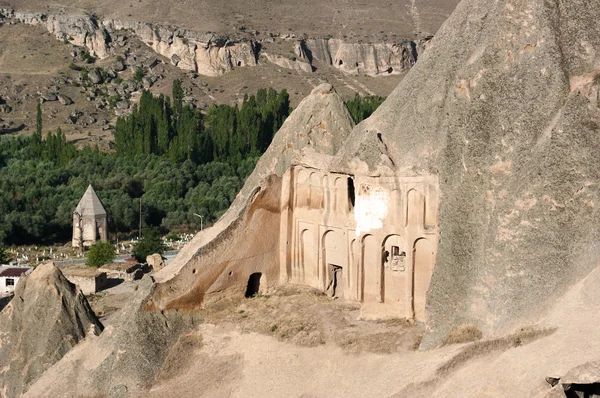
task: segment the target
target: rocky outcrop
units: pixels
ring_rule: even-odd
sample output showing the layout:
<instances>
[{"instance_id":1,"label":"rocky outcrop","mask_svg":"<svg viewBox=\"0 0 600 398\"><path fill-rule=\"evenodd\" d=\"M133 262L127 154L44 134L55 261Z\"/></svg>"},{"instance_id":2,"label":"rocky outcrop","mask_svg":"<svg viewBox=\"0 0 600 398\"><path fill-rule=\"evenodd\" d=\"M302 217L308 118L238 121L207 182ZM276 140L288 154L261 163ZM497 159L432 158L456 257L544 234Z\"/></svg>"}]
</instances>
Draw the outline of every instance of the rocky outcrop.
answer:
<instances>
[{"instance_id":1,"label":"rocky outcrop","mask_svg":"<svg viewBox=\"0 0 600 398\"><path fill-rule=\"evenodd\" d=\"M101 19L94 15L55 15L21 12L10 9L0 9L0 15L27 24L45 26L57 39L67 41L75 45L85 47L96 57L105 58L114 53L114 48L124 45L123 36L118 36L115 32L126 31L130 32L150 47L157 53L169 59L172 64L182 69L208 76L217 76L239 67L257 66L260 54L264 60L282 67L309 73L314 71L313 60L332 66L346 73L376 76L405 73L416 63L418 49L422 48L421 42L406 41L398 43L376 43L372 44L352 43L341 39L321 38L298 40L293 37L282 37L283 42L289 44L295 55L291 57L269 52L260 52L261 40L236 39L223 35L180 29L176 27L134 21L107 19Z\"/></svg>"},{"instance_id":2,"label":"rocky outcrop","mask_svg":"<svg viewBox=\"0 0 600 398\"><path fill-rule=\"evenodd\" d=\"M0 15L27 24L44 26L60 40L68 41L75 45L87 48L91 54L100 58L106 58L113 52L112 47L117 44L112 41L111 33L122 30L129 31L153 49L157 53L170 59L173 64L182 69L192 71L209 76L219 75L238 67L257 65L257 56L254 42L245 40L235 41L226 36L179 29L172 27L141 22L114 20L107 19L101 20L93 15L49 15L42 13L25 13L7 9L0 9Z\"/></svg>"},{"instance_id":3,"label":"rocky outcrop","mask_svg":"<svg viewBox=\"0 0 600 398\"><path fill-rule=\"evenodd\" d=\"M152 288L153 282L150 277L146 277L136 284L136 292L128 306L124 308L114 317L101 335L97 337L91 336L72 350L58 363L47 371L26 393L24 397L106 396L115 397L125 397L146 396L170 350L184 332L189 331L198 321L193 314L150 312L144 310L145 300ZM74 386L72 390L65 390L65 385Z\"/></svg>"},{"instance_id":4,"label":"rocky outcrop","mask_svg":"<svg viewBox=\"0 0 600 398\"><path fill-rule=\"evenodd\" d=\"M484 338L506 334L535 322L557 298L596 267L600 253L597 242L600 235L600 170L600 110L598 104L600 37L600 9L584 2L513 1L495 4L481 0L464 0L430 43L424 55L374 115L360 124L341 143L327 141L336 157L329 164L315 166L315 153L310 168L369 182L362 185L347 184L347 197L356 199L355 215L364 208L358 199L365 196L373 206L363 210L367 218L401 215L419 236L394 261L400 268L411 273L401 291L409 295L419 281L420 296L415 295L409 306L418 321L427 322L429 332L423 339L423 348L439 346L453 330L468 325L482 332ZM298 136L310 143L321 142L322 135L297 129L323 121L322 110L312 108L313 116L306 116L307 107L301 106L301 120L292 115L278 134L230 210L219 226L198 235L160 276L154 303L160 308L184 308L202 301L205 292L222 291L228 283L239 283L236 265L257 254L255 247L247 248L228 238L239 232L239 227L256 228L245 219L255 193L267 198L274 192L287 192L276 179L292 166L282 155L297 148ZM358 298L371 300L373 309L395 304L384 295L397 286L381 270L382 244L356 228L357 242L371 242L370 259L358 245L355 252L363 255L364 273L371 266L371 289ZM321 50L311 52L312 57L335 60L339 50L321 41ZM279 239L282 256L301 258L300 243L286 252L286 236ZM320 191L321 180L316 172L301 200ZM396 183L397 199L381 190L384 180ZM283 211L289 199L283 193L279 208L271 203L273 212ZM407 238L409 232L391 228L388 235ZM274 220L265 218L262 230L272 230ZM224 258L215 254L222 248L234 248ZM429 183L423 194L418 192L417 181ZM267 269L265 261L276 261L272 256L255 261ZM385 229L374 224L369 227L372 234ZM310 245L322 245L327 246L318 239L309 239ZM329 246L336 254L345 243ZM240 265L244 278L252 268ZM418 259L402 259L420 251ZM418 279L416 269L428 271ZM404 212L403 202L415 211ZM342 184L335 192L346 192ZM332 265L345 261L345 255Z\"/></svg>"},{"instance_id":5,"label":"rocky outcrop","mask_svg":"<svg viewBox=\"0 0 600 398\"><path fill-rule=\"evenodd\" d=\"M182 69L196 72L203 75L212 76L220 75L237 67L257 65L257 57L255 45L252 41L238 41L230 39L226 36L187 30L181 30L176 28L132 21L105 20L102 25L110 31L129 30L145 43L154 49L157 53L170 59L172 64Z\"/></svg>"},{"instance_id":6,"label":"rocky outcrop","mask_svg":"<svg viewBox=\"0 0 600 398\"><path fill-rule=\"evenodd\" d=\"M266 61L287 69L297 70L309 73L313 72L313 67L310 62L294 57L287 57L280 55L263 52L262 55Z\"/></svg>"},{"instance_id":7,"label":"rocky outcrop","mask_svg":"<svg viewBox=\"0 0 600 398\"><path fill-rule=\"evenodd\" d=\"M400 74L408 72L417 61L417 44L412 41L397 43L378 43L372 44L348 43L342 40L330 38L332 39L311 39L300 42L299 53L311 61L316 60L335 67L347 73L360 74L365 74L374 76L392 74Z\"/></svg>"},{"instance_id":8,"label":"rocky outcrop","mask_svg":"<svg viewBox=\"0 0 600 398\"><path fill-rule=\"evenodd\" d=\"M103 327L91 309L84 295L75 288L51 262L39 266L28 276L20 280L16 288L14 298L0 313L0 385L4 386L0 393L4 397L15 397L26 391L42 374L48 368L58 361L75 346L88 335L99 335Z\"/></svg>"},{"instance_id":9,"label":"rocky outcrop","mask_svg":"<svg viewBox=\"0 0 600 398\"><path fill-rule=\"evenodd\" d=\"M597 183L600 173L596 165L600 160L600 114L593 86L600 83L600 9L587 2L552 2L520 0L498 3L479 0L464 0L436 35L417 64L373 116L355 129L337 158L337 170L350 170L358 166L373 173L387 168L397 176L438 175L440 183L439 244L427 302L430 333L424 337L423 347L431 347L441 343L453 327L474 324L487 336L508 332L517 326L535 322L553 300L597 265L600 254L597 243L600 232L600 188Z\"/></svg>"},{"instance_id":10,"label":"rocky outcrop","mask_svg":"<svg viewBox=\"0 0 600 398\"><path fill-rule=\"evenodd\" d=\"M110 55L109 47L110 39L110 34L99 23L98 19L92 15L81 15L77 16L67 15L49 15L42 13L34 13L20 12L9 9L0 9L0 16L13 19L19 22L31 25L40 25L44 27L59 40L68 41L75 45L87 48L91 53L100 58L104 58Z\"/></svg>"}]
</instances>

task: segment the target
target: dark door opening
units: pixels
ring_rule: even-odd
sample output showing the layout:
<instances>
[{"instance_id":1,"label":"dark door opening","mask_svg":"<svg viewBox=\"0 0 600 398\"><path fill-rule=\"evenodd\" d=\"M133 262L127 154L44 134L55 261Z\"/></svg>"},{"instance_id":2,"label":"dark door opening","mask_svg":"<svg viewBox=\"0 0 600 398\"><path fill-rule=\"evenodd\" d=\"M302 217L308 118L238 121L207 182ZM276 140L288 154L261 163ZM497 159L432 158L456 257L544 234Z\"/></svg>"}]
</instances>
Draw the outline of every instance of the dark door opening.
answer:
<instances>
[{"instance_id":1,"label":"dark door opening","mask_svg":"<svg viewBox=\"0 0 600 398\"><path fill-rule=\"evenodd\" d=\"M252 273L249 278L245 295L246 298L250 298L256 296L259 292L260 286L260 282L262 274L260 273Z\"/></svg>"},{"instance_id":2,"label":"dark door opening","mask_svg":"<svg viewBox=\"0 0 600 398\"><path fill-rule=\"evenodd\" d=\"M348 176L347 183L347 189L349 205L349 210L352 211L355 205L356 200L356 196L354 182L353 178L349 177Z\"/></svg>"}]
</instances>

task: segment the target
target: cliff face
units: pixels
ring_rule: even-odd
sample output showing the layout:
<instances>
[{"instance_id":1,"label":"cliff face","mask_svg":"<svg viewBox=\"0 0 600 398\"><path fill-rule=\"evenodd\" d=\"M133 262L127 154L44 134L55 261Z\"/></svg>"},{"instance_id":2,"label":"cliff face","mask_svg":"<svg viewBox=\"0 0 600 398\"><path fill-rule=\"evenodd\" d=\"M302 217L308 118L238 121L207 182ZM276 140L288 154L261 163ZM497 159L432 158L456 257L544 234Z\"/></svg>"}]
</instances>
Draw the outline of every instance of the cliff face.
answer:
<instances>
[{"instance_id":1,"label":"cliff face","mask_svg":"<svg viewBox=\"0 0 600 398\"><path fill-rule=\"evenodd\" d=\"M413 40L400 43L381 43L371 44L347 43L339 39L309 39L302 43L308 58L317 60L333 66L347 73L355 74L360 73L375 76L385 74L397 74L406 73L417 61L417 45Z\"/></svg>"},{"instance_id":2,"label":"cliff face","mask_svg":"<svg viewBox=\"0 0 600 398\"><path fill-rule=\"evenodd\" d=\"M395 174L401 176L434 174L439 176L441 197L439 215L440 237L434 274L428 294L429 334L423 342L428 347L440 343L451 328L463 324L474 324L488 335L500 334L519 325L535 322L551 302L598 264L600 173L596 165L600 162L600 111L597 92L600 81L600 9L587 1L555 2L516 0L496 3L478 0L464 0L437 34L424 56L372 117L357 127L338 156L336 168L343 170L357 166L373 172L385 164L392 165Z\"/></svg>"},{"instance_id":3,"label":"cliff face","mask_svg":"<svg viewBox=\"0 0 600 398\"><path fill-rule=\"evenodd\" d=\"M22 23L43 26L59 40L66 40L76 45L87 48L92 54L100 58L105 58L111 55L115 43L114 36L120 31L129 31L149 46L157 53L169 59L173 65L187 71L191 71L208 76L218 76L238 67L255 66L259 63L259 55L266 61L285 68L299 70L309 73L314 70L313 60L332 66L346 73L355 74L364 74L373 76L405 73L417 62L417 43L413 42L364 44L346 42L340 39L320 39L298 40L288 37L283 39L296 56L290 56L260 51L263 40L236 39L223 35L180 29L174 27L134 21L110 19L101 19L93 15L52 15L41 13L20 12L10 9L0 9L0 15Z\"/></svg>"}]
</instances>

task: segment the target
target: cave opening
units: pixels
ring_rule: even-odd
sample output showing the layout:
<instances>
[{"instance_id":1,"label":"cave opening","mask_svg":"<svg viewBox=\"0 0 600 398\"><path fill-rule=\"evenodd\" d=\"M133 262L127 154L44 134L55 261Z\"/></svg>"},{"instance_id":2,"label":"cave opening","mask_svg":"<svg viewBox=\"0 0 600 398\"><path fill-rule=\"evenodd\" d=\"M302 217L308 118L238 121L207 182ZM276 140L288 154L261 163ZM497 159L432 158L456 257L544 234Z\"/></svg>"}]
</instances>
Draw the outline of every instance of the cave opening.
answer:
<instances>
[{"instance_id":1,"label":"cave opening","mask_svg":"<svg viewBox=\"0 0 600 398\"><path fill-rule=\"evenodd\" d=\"M245 294L245 298L250 298L255 296L258 295L260 287L260 283L262 275L261 273L254 273L252 274L251 274L248 280L247 288Z\"/></svg>"}]
</instances>

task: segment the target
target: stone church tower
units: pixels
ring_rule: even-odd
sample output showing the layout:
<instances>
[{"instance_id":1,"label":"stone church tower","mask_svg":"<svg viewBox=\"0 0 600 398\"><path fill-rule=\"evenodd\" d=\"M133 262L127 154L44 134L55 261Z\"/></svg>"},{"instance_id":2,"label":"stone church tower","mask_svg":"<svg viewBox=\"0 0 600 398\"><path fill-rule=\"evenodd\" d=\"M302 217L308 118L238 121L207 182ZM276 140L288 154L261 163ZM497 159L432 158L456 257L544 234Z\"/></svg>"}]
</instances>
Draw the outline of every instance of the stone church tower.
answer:
<instances>
[{"instance_id":1,"label":"stone church tower","mask_svg":"<svg viewBox=\"0 0 600 398\"><path fill-rule=\"evenodd\" d=\"M91 185L90 184L73 213L73 238L72 243L73 247L89 246L98 240L107 240L108 235L107 226L107 214L103 206Z\"/></svg>"}]
</instances>

